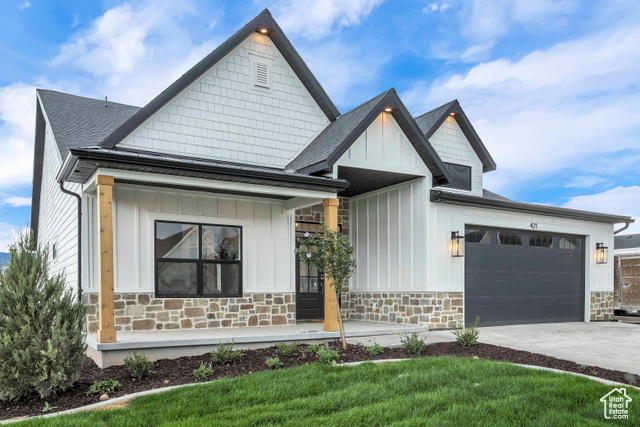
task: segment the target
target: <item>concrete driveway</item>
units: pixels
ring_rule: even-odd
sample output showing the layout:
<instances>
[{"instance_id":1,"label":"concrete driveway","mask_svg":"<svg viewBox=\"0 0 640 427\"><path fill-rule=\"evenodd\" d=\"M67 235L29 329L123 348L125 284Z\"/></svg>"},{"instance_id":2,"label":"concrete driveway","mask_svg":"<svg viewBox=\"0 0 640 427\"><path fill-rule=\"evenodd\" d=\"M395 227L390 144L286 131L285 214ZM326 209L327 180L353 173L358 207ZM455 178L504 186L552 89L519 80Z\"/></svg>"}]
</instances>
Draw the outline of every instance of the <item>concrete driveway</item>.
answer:
<instances>
[{"instance_id":1,"label":"concrete driveway","mask_svg":"<svg viewBox=\"0 0 640 427\"><path fill-rule=\"evenodd\" d=\"M618 370L624 372L630 372L640 375L640 324L630 324L615 322L569 322L567 323L535 324L488 327L480 328L479 342L486 343L543 354L580 363ZM426 334L428 343L456 340L450 331L430 331Z\"/></svg>"}]
</instances>

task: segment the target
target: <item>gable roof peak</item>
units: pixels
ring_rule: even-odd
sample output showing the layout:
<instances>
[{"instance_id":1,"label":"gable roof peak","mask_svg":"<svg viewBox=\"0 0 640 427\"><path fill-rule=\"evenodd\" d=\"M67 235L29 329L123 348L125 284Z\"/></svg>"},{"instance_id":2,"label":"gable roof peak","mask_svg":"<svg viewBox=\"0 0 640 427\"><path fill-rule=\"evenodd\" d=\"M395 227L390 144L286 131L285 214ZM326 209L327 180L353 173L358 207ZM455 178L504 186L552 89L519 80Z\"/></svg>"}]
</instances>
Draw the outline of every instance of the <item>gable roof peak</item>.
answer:
<instances>
[{"instance_id":1,"label":"gable roof peak","mask_svg":"<svg viewBox=\"0 0 640 427\"><path fill-rule=\"evenodd\" d=\"M268 31L264 35L270 38L273 43L328 119L332 122L340 116L340 112L289 40L273 17L268 9L264 10L185 73L111 134L105 138L100 145L106 148L112 148L126 137L159 110L233 50L250 35L265 29Z\"/></svg>"}]
</instances>

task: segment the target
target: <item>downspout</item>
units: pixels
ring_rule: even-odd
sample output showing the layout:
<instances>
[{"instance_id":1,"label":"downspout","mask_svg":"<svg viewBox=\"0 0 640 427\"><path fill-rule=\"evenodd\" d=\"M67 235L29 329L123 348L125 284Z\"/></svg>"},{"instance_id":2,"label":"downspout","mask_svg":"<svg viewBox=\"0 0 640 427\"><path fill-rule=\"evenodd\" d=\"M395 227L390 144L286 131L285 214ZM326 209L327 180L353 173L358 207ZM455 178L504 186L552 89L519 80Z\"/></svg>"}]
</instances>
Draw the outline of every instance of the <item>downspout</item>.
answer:
<instances>
[{"instance_id":1,"label":"downspout","mask_svg":"<svg viewBox=\"0 0 640 427\"><path fill-rule=\"evenodd\" d=\"M60 188L63 193L73 196L77 199L77 206L78 214L77 212L78 224L77 244L78 256L78 261L77 259L78 267L77 288L78 300L80 303L82 296L82 229L82 200L81 196L74 192L68 190L64 188L64 182L60 180Z\"/></svg>"},{"instance_id":2,"label":"downspout","mask_svg":"<svg viewBox=\"0 0 640 427\"><path fill-rule=\"evenodd\" d=\"M630 224L630 222L626 222L624 226L618 230L614 231L614 235L615 235L629 228Z\"/></svg>"}]
</instances>

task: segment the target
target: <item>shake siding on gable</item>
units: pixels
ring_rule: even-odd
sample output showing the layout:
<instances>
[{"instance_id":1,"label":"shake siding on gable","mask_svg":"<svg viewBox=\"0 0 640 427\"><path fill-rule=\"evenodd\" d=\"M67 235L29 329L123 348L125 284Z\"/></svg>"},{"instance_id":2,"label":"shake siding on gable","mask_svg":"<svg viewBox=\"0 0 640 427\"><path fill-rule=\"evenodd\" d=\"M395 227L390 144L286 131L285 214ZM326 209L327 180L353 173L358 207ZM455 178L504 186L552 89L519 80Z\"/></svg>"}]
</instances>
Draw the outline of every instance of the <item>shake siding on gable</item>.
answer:
<instances>
[{"instance_id":1,"label":"shake siding on gable","mask_svg":"<svg viewBox=\"0 0 640 427\"><path fill-rule=\"evenodd\" d=\"M50 250L50 274L64 273L67 286L74 290L77 289L77 202L75 198L69 195L62 193L55 179L57 173L62 163L59 152L50 130L47 126L44 152L42 182L40 198L40 203L38 237L38 243L43 246L48 245ZM65 188L75 192L79 192L79 184L72 184L66 183ZM57 243L57 258L53 261L51 250L53 243Z\"/></svg>"},{"instance_id":2,"label":"shake siding on gable","mask_svg":"<svg viewBox=\"0 0 640 427\"><path fill-rule=\"evenodd\" d=\"M268 36L257 34L250 35L247 39L123 140L118 146L267 166L282 167L316 135L330 123ZM254 85L254 61L265 63L269 66L269 89Z\"/></svg>"},{"instance_id":3,"label":"shake siding on gable","mask_svg":"<svg viewBox=\"0 0 640 427\"><path fill-rule=\"evenodd\" d=\"M443 162L459 164L472 167L472 193L482 196L482 181L483 165L454 118L448 116L445 121L429 140ZM460 191L458 190L448 189L451 191Z\"/></svg>"}]
</instances>

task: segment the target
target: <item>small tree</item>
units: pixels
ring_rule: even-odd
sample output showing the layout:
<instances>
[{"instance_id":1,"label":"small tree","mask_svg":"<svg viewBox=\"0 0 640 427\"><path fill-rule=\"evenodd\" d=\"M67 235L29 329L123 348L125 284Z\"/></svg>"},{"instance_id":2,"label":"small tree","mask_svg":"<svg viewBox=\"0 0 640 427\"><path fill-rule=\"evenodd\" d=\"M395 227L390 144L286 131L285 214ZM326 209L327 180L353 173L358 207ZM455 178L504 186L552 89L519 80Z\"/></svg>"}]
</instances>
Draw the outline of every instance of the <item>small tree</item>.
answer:
<instances>
[{"instance_id":1,"label":"small tree","mask_svg":"<svg viewBox=\"0 0 640 427\"><path fill-rule=\"evenodd\" d=\"M62 275L50 276L48 270L48 249L36 247L32 234L22 234L10 248L11 258L5 270L0 272L0 400L11 400L36 394L43 398L67 388L73 384L79 376L86 348L84 322L86 308L66 286Z\"/></svg>"},{"instance_id":2,"label":"small tree","mask_svg":"<svg viewBox=\"0 0 640 427\"><path fill-rule=\"evenodd\" d=\"M356 262L353 256L353 248L349 243L347 239L340 231L332 229L323 224L321 233L310 234L305 232L304 238L300 238L301 245L300 250L296 250L300 260L306 264L313 266L324 273L326 279L330 279L332 288L335 293L342 344L343 349L346 349L346 341L340 309L338 302L341 296L344 285L347 284L356 268Z\"/></svg>"}]
</instances>

